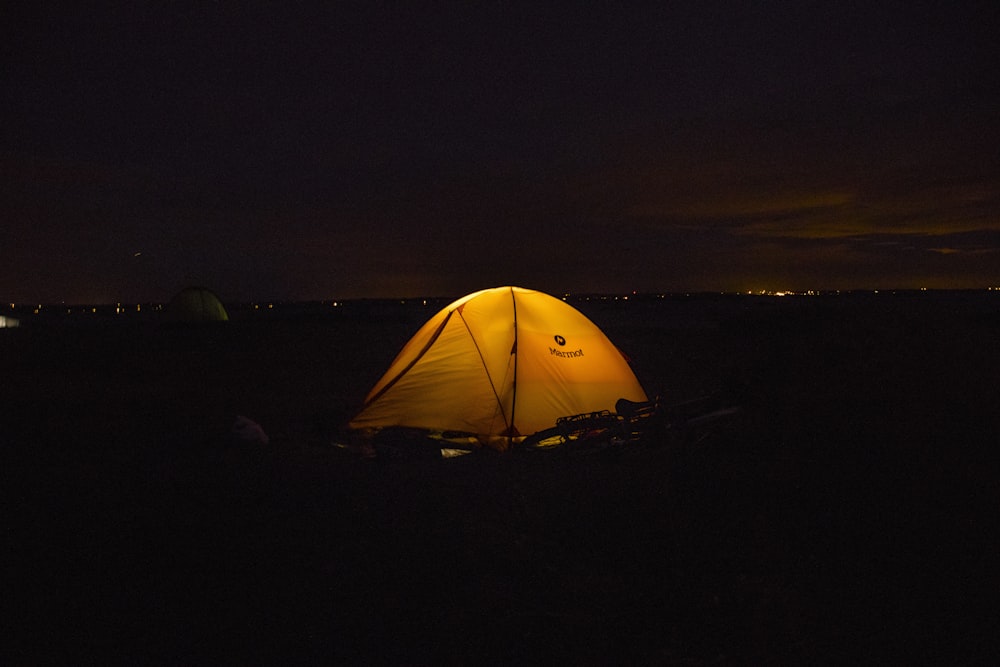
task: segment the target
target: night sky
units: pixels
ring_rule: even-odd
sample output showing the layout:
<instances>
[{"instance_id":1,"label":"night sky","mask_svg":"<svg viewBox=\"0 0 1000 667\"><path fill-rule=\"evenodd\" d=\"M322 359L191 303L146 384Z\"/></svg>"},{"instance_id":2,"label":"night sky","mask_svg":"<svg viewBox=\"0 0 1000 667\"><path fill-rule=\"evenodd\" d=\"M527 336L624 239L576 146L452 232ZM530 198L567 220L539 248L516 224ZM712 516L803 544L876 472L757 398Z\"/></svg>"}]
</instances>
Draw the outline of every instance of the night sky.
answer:
<instances>
[{"instance_id":1,"label":"night sky","mask_svg":"<svg viewBox=\"0 0 1000 667\"><path fill-rule=\"evenodd\" d=\"M549 292L715 291L900 288L976 288L1000 285L1000 8L996 2L673 2L582 11L589 3L356 3L128 2L124 4L21 2L0 11L0 222L0 300L83 303L163 301L188 283L209 286L227 302L460 294L510 283Z\"/></svg>"}]
</instances>

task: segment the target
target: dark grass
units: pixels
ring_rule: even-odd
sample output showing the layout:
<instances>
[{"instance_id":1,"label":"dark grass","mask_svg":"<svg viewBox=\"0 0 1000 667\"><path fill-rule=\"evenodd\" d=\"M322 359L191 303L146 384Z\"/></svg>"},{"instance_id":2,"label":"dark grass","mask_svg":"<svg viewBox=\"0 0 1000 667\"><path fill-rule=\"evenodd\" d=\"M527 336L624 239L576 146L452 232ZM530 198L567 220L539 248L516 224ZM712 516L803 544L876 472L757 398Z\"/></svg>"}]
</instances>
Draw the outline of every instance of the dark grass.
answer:
<instances>
[{"instance_id":1,"label":"dark grass","mask_svg":"<svg viewBox=\"0 0 1000 667\"><path fill-rule=\"evenodd\" d=\"M1000 304L991 294L928 294L799 299L702 298L659 303L580 305L629 355L644 386L681 401L719 390L740 392L746 409L696 443L679 439L595 452L477 454L447 461L398 455L364 460L332 446L340 427L408 337L431 311L373 309L338 316L244 319L217 326L164 327L151 323L38 326L0 332L4 514L6 663L246 664L251 663L530 664L991 663L996 647L997 438L1000 433ZM258 421L273 439L266 449L232 445L225 435L239 413Z\"/></svg>"}]
</instances>

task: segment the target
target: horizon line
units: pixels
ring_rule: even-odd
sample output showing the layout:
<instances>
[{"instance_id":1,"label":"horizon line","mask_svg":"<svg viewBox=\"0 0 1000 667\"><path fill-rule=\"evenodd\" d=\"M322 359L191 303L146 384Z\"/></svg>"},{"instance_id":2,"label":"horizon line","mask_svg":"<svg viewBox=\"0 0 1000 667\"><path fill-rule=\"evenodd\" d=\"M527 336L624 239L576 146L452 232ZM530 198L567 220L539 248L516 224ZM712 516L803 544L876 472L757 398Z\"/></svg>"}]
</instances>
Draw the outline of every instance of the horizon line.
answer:
<instances>
[{"instance_id":1,"label":"horizon line","mask_svg":"<svg viewBox=\"0 0 1000 667\"><path fill-rule=\"evenodd\" d=\"M968 288L868 288L789 290L689 290L667 291L593 292L566 292L551 295L563 299L605 300L654 299L715 296L786 297L802 296L807 297L870 294L908 294L928 292L943 293L1000 292L1000 286ZM453 300L463 295L450 295L387 296L292 299L283 298L261 299L249 301L237 300L225 302L235 307L242 306L250 307L304 304L341 304L370 302L399 302L403 304L414 301L442 301ZM105 302L45 301L8 301L0 302L3 310L45 309L58 308L130 308L145 306L154 308L166 306L170 300L162 301L153 300Z\"/></svg>"}]
</instances>

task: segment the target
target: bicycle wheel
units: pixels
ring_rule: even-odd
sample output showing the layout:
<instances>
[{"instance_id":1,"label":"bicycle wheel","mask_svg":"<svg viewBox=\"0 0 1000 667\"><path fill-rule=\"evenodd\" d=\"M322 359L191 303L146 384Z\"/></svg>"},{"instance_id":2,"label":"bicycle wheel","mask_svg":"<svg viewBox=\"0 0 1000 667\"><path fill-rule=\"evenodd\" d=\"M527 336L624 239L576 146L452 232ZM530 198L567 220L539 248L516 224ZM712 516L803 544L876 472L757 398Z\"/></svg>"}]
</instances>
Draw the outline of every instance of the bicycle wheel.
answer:
<instances>
[{"instance_id":1,"label":"bicycle wheel","mask_svg":"<svg viewBox=\"0 0 1000 667\"><path fill-rule=\"evenodd\" d=\"M560 427L552 427L537 432L525 438L523 445L526 449L539 450L545 450L557 448L567 442L567 439Z\"/></svg>"}]
</instances>

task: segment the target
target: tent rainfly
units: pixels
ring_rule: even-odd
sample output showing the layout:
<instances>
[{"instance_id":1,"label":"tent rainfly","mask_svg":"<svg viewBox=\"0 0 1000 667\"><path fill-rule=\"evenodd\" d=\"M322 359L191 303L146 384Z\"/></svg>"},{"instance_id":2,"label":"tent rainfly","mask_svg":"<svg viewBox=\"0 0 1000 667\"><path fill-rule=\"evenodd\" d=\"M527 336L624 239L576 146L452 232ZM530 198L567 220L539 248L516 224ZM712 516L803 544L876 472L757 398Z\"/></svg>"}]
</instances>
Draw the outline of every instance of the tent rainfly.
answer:
<instances>
[{"instance_id":1,"label":"tent rainfly","mask_svg":"<svg viewBox=\"0 0 1000 667\"><path fill-rule=\"evenodd\" d=\"M553 426L559 417L601 410L614 410L617 399L648 400L623 354L592 321L563 301L538 291L509 286L478 291L455 301L428 320L403 348L367 396L363 407L350 423L350 428L377 430L388 426L471 433L490 446L503 448L513 440Z\"/></svg>"},{"instance_id":2,"label":"tent rainfly","mask_svg":"<svg viewBox=\"0 0 1000 667\"><path fill-rule=\"evenodd\" d=\"M166 307L166 314L170 320L176 322L200 322L225 321L229 319L227 311L217 296L208 289L201 287L186 287L176 294Z\"/></svg>"}]
</instances>

